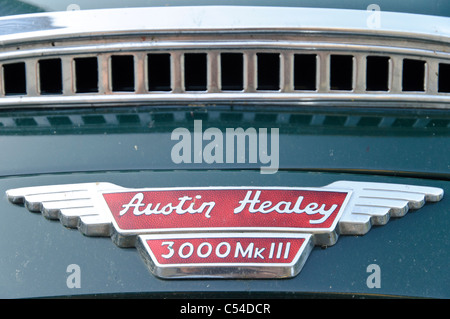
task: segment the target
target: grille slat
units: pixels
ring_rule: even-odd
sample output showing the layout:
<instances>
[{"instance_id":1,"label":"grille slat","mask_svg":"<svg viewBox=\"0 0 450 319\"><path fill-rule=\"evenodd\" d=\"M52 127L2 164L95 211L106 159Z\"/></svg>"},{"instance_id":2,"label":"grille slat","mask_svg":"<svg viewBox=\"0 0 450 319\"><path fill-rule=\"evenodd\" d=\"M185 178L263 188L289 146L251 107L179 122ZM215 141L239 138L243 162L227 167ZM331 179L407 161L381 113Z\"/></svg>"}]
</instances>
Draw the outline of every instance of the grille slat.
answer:
<instances>
[{"instance_id":1,"label":"grille slat","mask_svg":"<svg viewBox=\"0 0 450 319\"><path fill-rule=\"evenodd\" d=\"M143 94L147 93L147 79L146 64L146 60L147 58L146 53L142 52L138 52L134 54L134 71L135 93L138 94Z\"/></svg>"},{"instance_id":2,"label":"grille slat","mask_svg":"<svg viewBox=\"0 0 450 319\"><path fill-rule=\"evenodd\" d=\"M183 93L184 91L184 80L183 69L182 65L184 65L184 56L181 51L180 53L179 51L171 53L172 60L171 58L172 63L171 74L172 92L175 93Z\"/></svg>"},{"instance_id":3,"label":"grille slat","mask_svg":"<svg viewBox=\"0 0 450 319\"><path fill-rule=\"evenodd\" d=\"M220 83L219 76L221 67L219 65L219 52L214 52L207 53L207 88L206 88L208 93L216 93L220 91Z\"/></svg>"},{"instance_id":4,"label":"grille slat","mask_svg":"<svg viewBox=\"0 0 450 319\"><path fill-rule=\"evenodd\" d=\"M390 92L394 94L397 94L402 92L402 73L403 61L402 57L398 56L393 56L391 57L392 63L392 71L389 76L390 76L390 80L391 84Z\"/></svg>"},{"instance_id":5,"label":"grille slat","mask_svg":"<svg viewBox=\"0 0 450 319\"><path fill-rule=\"evenodd\" d=\"M251 52L245 52L244 57L245 57L244 61L244 92L246 92L251 93L256 92L257 76L257 67L256 52L249 51Z\"/></svg>"},{"instance_id":6,"label":"grille slat","mask_svg":"<svg viewBox=\"0 0 450 319\"><path fill-rule=\"evenodd\" d=\"M281 76L280 91L282 92L286 92L290 93L293 92L294 88L294 57L293 52L289 51L285 52L281 52L280 59L281 57L281 65L280 78Z\"/></svg>"},{"instance_id":7,"label":"grille slat","mask_svg":"<svg viewBox=\"0 0 450 319\"><path fill-rule=\"evenodd\" d=\"M35 59L28 59L30 60L25 60L26 80L26 88L27 96L36 96L38 95L37 82L37 60ZM4 77L3 80L5 80Z\"/></svg>"}]
</instances>

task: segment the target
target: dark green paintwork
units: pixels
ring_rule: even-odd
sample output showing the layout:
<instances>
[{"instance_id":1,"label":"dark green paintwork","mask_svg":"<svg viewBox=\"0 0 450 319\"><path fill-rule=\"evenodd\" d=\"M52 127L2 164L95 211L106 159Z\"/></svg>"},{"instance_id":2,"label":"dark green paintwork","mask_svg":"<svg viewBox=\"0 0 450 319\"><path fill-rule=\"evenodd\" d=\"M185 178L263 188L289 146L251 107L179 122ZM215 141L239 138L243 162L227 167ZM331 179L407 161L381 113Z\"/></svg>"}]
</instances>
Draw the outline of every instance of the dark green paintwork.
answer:
<instances>
[{"instance_id":1,"label":"dark green paintwork","mask_svg":"<svg viewBox=\"0 0 450 319\"><path fill-rule=\"evenodd\" d=\"M69 110L0 111L0 194L11 188L30 186L101 181L115 183L124 187L215 186L323 186L338 180L402 183L440 187L447 193L441 202L426 205L418 211L409 213L401 219L393 219L386 226L375 227L365 236L341 236L335 246L325 248L315 247L299 276L292 279L276 280L161 280L151 275L134 248L125 249L116 247L109 238L91 238L12 204L3 195L0 204L0 298L15 298L84 295L168 297L217 296L271 297L352 296L396 296L449 298L450 210L450 151L450 115L448 111L428 110L391 110L343 107L326 108L274 106L270 107L224 106L203 107L139 107ZM170 139L171 132L178 127L192 128L194 119L202 119L204 128L280 128L280 170L276 174L262 175L259 171L260 164L173 164L169 153L175 142ZM450 16L450 3L446 0L427 0L403 1L377 0L380 10ZM374 1L349 1L285 0L281 1L214 1L214 5L273 5L340 8L364 10ZM0 0L0 16L60 10L64 10L74 1L54 1L55 7L29 5L20 1ZM81 267L81 289L68 289L66 266L75 263ZM381 268L381 288L368 289L366 267L377 263ZM125 2L108 0L107 4L100 1L78 1L82 9L123 6ZM206 5L212 1L152 1L152 5ZM21 31L21 25L13 25L2 33ZM128 2L128 6L142 5L137 1Z\"/></svg>"},{"instance_id":2,"label":"dark green paintwork","mask_svg":"<svg viewBox=\"0 0 450 319\"><path fill-rule=\"evenodd\" d=\"M210 169L259 168L261 164L249 164L248 158L244 164L174 164L171 159L171 149L178 142L170 140L172 131L179 127L187 128L193 134L194 119L202 120L203 130L213 127L225 132L227 128L269 128L279 128L280 169L311 170L342 170L387 171L394 174L404 174L449 177L450 167L448 149L450 134L450 114L446 111L405 110L385 111L372 109L283 107L212 106L208 107L170 108L113 108L87 110L0 112L1 137L3 149L9 150L0 154L0 175L118 170L153 169Z\"/></svg>"},{"instance_id":3,"label":"dark green paintwork","mask_svg":"<svg viewBox=\"0 0 450 319\"><path fill-rule=\"evenodd\" d=\"M155 297L162 293L188 297L191 292L204 293L213 298L214 294L238 293L251 295L264 292L266 298L276 295L301 296L305 294L346 294L345 296L373 294L397 296L449 298L448 276L450 211L449 198L445 197L441 202L427 205L399 219L391 220L386 226L374 227L366 236L341 236L336 245L325 249L317 247L313 250L301 273L293 279L275 280L162 280L152 276L134 248L117 248L109 238L84 237L79 231L65 228L58 222L47 220L39 214L31 213L24 208L10 204L5 198L0 203L0 211L2 215L0 250L2 254L0 261L0 297L7 298L37 297L86 294L144 294ZM402 183L442 187L446 192L450 192L450 183L446 181L426 181L418 179L342 174L294 172L281 172L274 175L263 175L253 171L200 171L160 172L142 171L138 172L46 175L0 179L0 191L4 192L6 188L49 184L106 181L128 187L203 186L207 185L320 186L342 179ZM74 263L81 267L81 289L68 289L66 285L66 267ZM381 288L369 289L366 284L367 266L375 263L381 267Z\"/></svg>"},{"instance_id":4,"label":"dark green paintwork","mask_svg":"<svg viewBox=\"0 0 450 319\"><path fill-rule=\"evenodd\" d=\"M5 111L0 114L0 145L0 192L4 194L7 189L27 186L100 181L115 183L124 187L215 186L323 186L337 180L402 183L440 187L449 195L450 191L449 173L450 115L443 111L397 111L341 108L269 107L222 106L192 107L185 108L119 108L87 110L43 111ZM9 203L4 196L0 204L0 252L0 297L9 298L103 294L128 294L132 296L190 296L194 293L210 296L229 296L233 294L248 296L330 296L378 295L449 298L450 294L448 282L450 243L448 232L450 225L450 208L448 195L444 195L444 200L428 205L399 219L393 219L386 226L374 227L366 236L341 236L336 245L325 249L318 247L314 249L300 275L293 279L275 280L163 280L151 276L135 249L117 248L109 238L91 238L27 210ZM193 119L202 119L203 127L232 128L263 127L280 129L280 171L270 175L260 175L259 164L196 164L175 165L170 159L170 150L176 142L170 139L171 132L178 127L192 129ZM68 289L66 285L66 267L73 263L81 265L81 289ZM374 263L381 267L381 289L368 289L366 267Z\"/></svg>"}]
</instances>

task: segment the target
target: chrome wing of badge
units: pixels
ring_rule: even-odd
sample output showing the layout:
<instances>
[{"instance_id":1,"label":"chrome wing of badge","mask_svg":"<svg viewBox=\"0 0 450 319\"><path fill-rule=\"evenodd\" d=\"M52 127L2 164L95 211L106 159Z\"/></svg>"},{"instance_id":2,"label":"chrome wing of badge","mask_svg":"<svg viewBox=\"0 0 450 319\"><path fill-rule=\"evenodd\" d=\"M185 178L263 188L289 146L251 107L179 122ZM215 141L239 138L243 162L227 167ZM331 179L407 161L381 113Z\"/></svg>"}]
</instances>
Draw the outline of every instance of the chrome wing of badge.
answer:
<instances>
[{"instance_id":1,"label":"chrome wing of badge","mask_svg":"<svg viewBox=\"0 0 450 319\"><path fill-rule=\"evenodd\" d=\"M6 193L9 201L15 204L23 204L30 212L40 212L45 218L60 220L63 225L69 228L78 228L84 235L91 236L110 236L111 232L111 218L107 212L101 209L95 199L98 194L105 190L112 190L123 189L122 187L109 183L81 183L77 184L54 185L48 186L27 187L8 190Z\"/></svg>"},{"instance_id":2,"label":"chrome wing of badge","mask_svg":"<svg viewBox=\"0 0 450 319\"><path fill-rule=\"evenodd\" d=\"M390 219L390 217L402 217L411 209L416 210L420 208L427 202L438 202L443 198L444 192L441 188L417 186L400 184L380 183L355 182L349 181L338 181L326 186L325 188L334 188L351 189L353 194L344 213L339 221L339 230L341 235L362 235L368 232L372 225L385 225Z\"/></svg>"},{"instance_id":3,"label":"chrome wing of badge","mask_svg":"<svg viewBox=\"0 0 450 319\"><path fill-rule=\"evenodd\" d=\"M296 276L300 271L314 245L334 245L340 235L365 235L373 225L384 225L393 217L402 217L411 209L419 209L427 202L436 202L442 199L444 192L439 188L397 184L338 181L324 187L316 188L272 187L205 187L128 189L109 183L90 183L29 187L7 190L7 197L13 204L22 204L31 212L40 212L48 219L59 219L64 226L78 229L87 236L110 236L115 244L121 247L136 246L153 275L165 278L275 278Z\"/></svg>"}]
</instances>

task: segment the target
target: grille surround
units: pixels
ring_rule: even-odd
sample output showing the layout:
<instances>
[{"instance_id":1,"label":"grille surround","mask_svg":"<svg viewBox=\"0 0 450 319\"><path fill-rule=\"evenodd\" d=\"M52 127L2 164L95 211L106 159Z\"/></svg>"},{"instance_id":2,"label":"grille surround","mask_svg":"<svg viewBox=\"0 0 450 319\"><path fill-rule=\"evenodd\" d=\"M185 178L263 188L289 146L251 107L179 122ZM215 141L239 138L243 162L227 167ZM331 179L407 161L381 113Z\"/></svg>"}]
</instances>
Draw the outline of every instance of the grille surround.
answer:
<instances>
[{"instance_id":1,"label":"grille surround","mask_svg":"<svg viewBox=\"0 0 450 319\"><path fill-rule=\"evenodd\" d=\"M431 108L450 108L450 92L439 92L439 84L442 80L439 76L440 66L450 65L450 34L426 34L394 30L389 27L377 30L370 30L365 27L345 29L341 26L320 26L317 14L347 11L319 9L312 10L298 9L294 11L305 16L315 12L318 28L283 26L270 28L266 25L249 28L247 24L212 29L207 25L194 29L185 22L174 23L173 30L158 30L151 27L130 31L125 23L122 30L106 32L80 31L68 25L64 32L52 30L40 31L16 35L16 39L10 36L3 36L4 45L0 52L0 107L67 107L93 105L97 106L121 104L155 104L159 105L179 103L249 103L253 104L278 103L301 105L323 104L330 105L348 104L366 106ZM148 59L149 54L170 54L170 89L158 91L149 88ZM221 54L241 54L243 59L242 90L230 90L221 88ZM62 81L60 94L41 94L39 84L39 62L47 59L59 59L61 63ZM94 92L78 92L75 60L83 58L97 58L98 86ZM367 90L367 57L388 57L388 69L387 90ZM316 72L315 83L308 83L316 89L295 89L295 55L312 55L316 57ZM185 69L192 69L184 57L206 54L206 67L205 90L192 90L185 86ZM114 90L112 59L122 56L133 57L133 88L128 90ZM4 66L25 62L26 94L12 96L5 91ZM262 66L258 64L258 56L279 54L278 86L272 84L273 89L258 88L258 77ZM420 61L424 66L423 79L423 90L404 90L402 85L404 60ZM345 89L334 89L330 80L340 76L331 67L331 60L336 56L352 56L350 73L351 87L346 82ZM209 20L218 14L216 8L202 8L210 14ZM274 12L260 9L256 10L256 16L263 16ZM121 15L115 10L95 10L108 16L112 12ZM201 8L191 8L193 21ZM152 14L162 9L149 8L142 11ZM85 12L76 17L81 18L93 12ZM135 10L122 10L132 16ZM7 19L0 19L0 27ZM180 8L170 8L178 12ZM439 18L445 22L450 19ZM233 8L238 12L242 8ZM396 14L407 17L411 15Z\"/></svg>"}]
</instances>

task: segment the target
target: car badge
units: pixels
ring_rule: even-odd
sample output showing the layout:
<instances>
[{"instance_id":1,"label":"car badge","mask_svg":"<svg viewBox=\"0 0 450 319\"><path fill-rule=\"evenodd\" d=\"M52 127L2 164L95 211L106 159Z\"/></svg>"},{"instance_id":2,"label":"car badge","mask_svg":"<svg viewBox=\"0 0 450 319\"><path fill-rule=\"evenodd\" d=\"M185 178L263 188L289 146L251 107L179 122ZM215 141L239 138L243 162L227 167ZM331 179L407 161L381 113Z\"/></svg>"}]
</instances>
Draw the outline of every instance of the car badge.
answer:
<instances>
[{"instance_id":1,"label":"car badge","mask_svg":"<svg viewBox=\"0 0 450 319\"><path fill-rule=\"evenodd\" d=\"M297 276L314 246L334 245L340 235L362 235L368 232L372 225L384 225L393 217L402 217L411 209L418 209L427 202L438 202L443 196L443 190L439 188L394 184L338 181L324 187L316 188L276 187L196 187L128 189L109 183L88 183L18 188L6 191L7 197L13 204L22 204L31 212L40 212L48 219L59 219L64 226L78 229L87 236L110 236L115 244L121 247L136 247L152 273L160 278L283 278Z\"/></svg>"}]
</instances>

